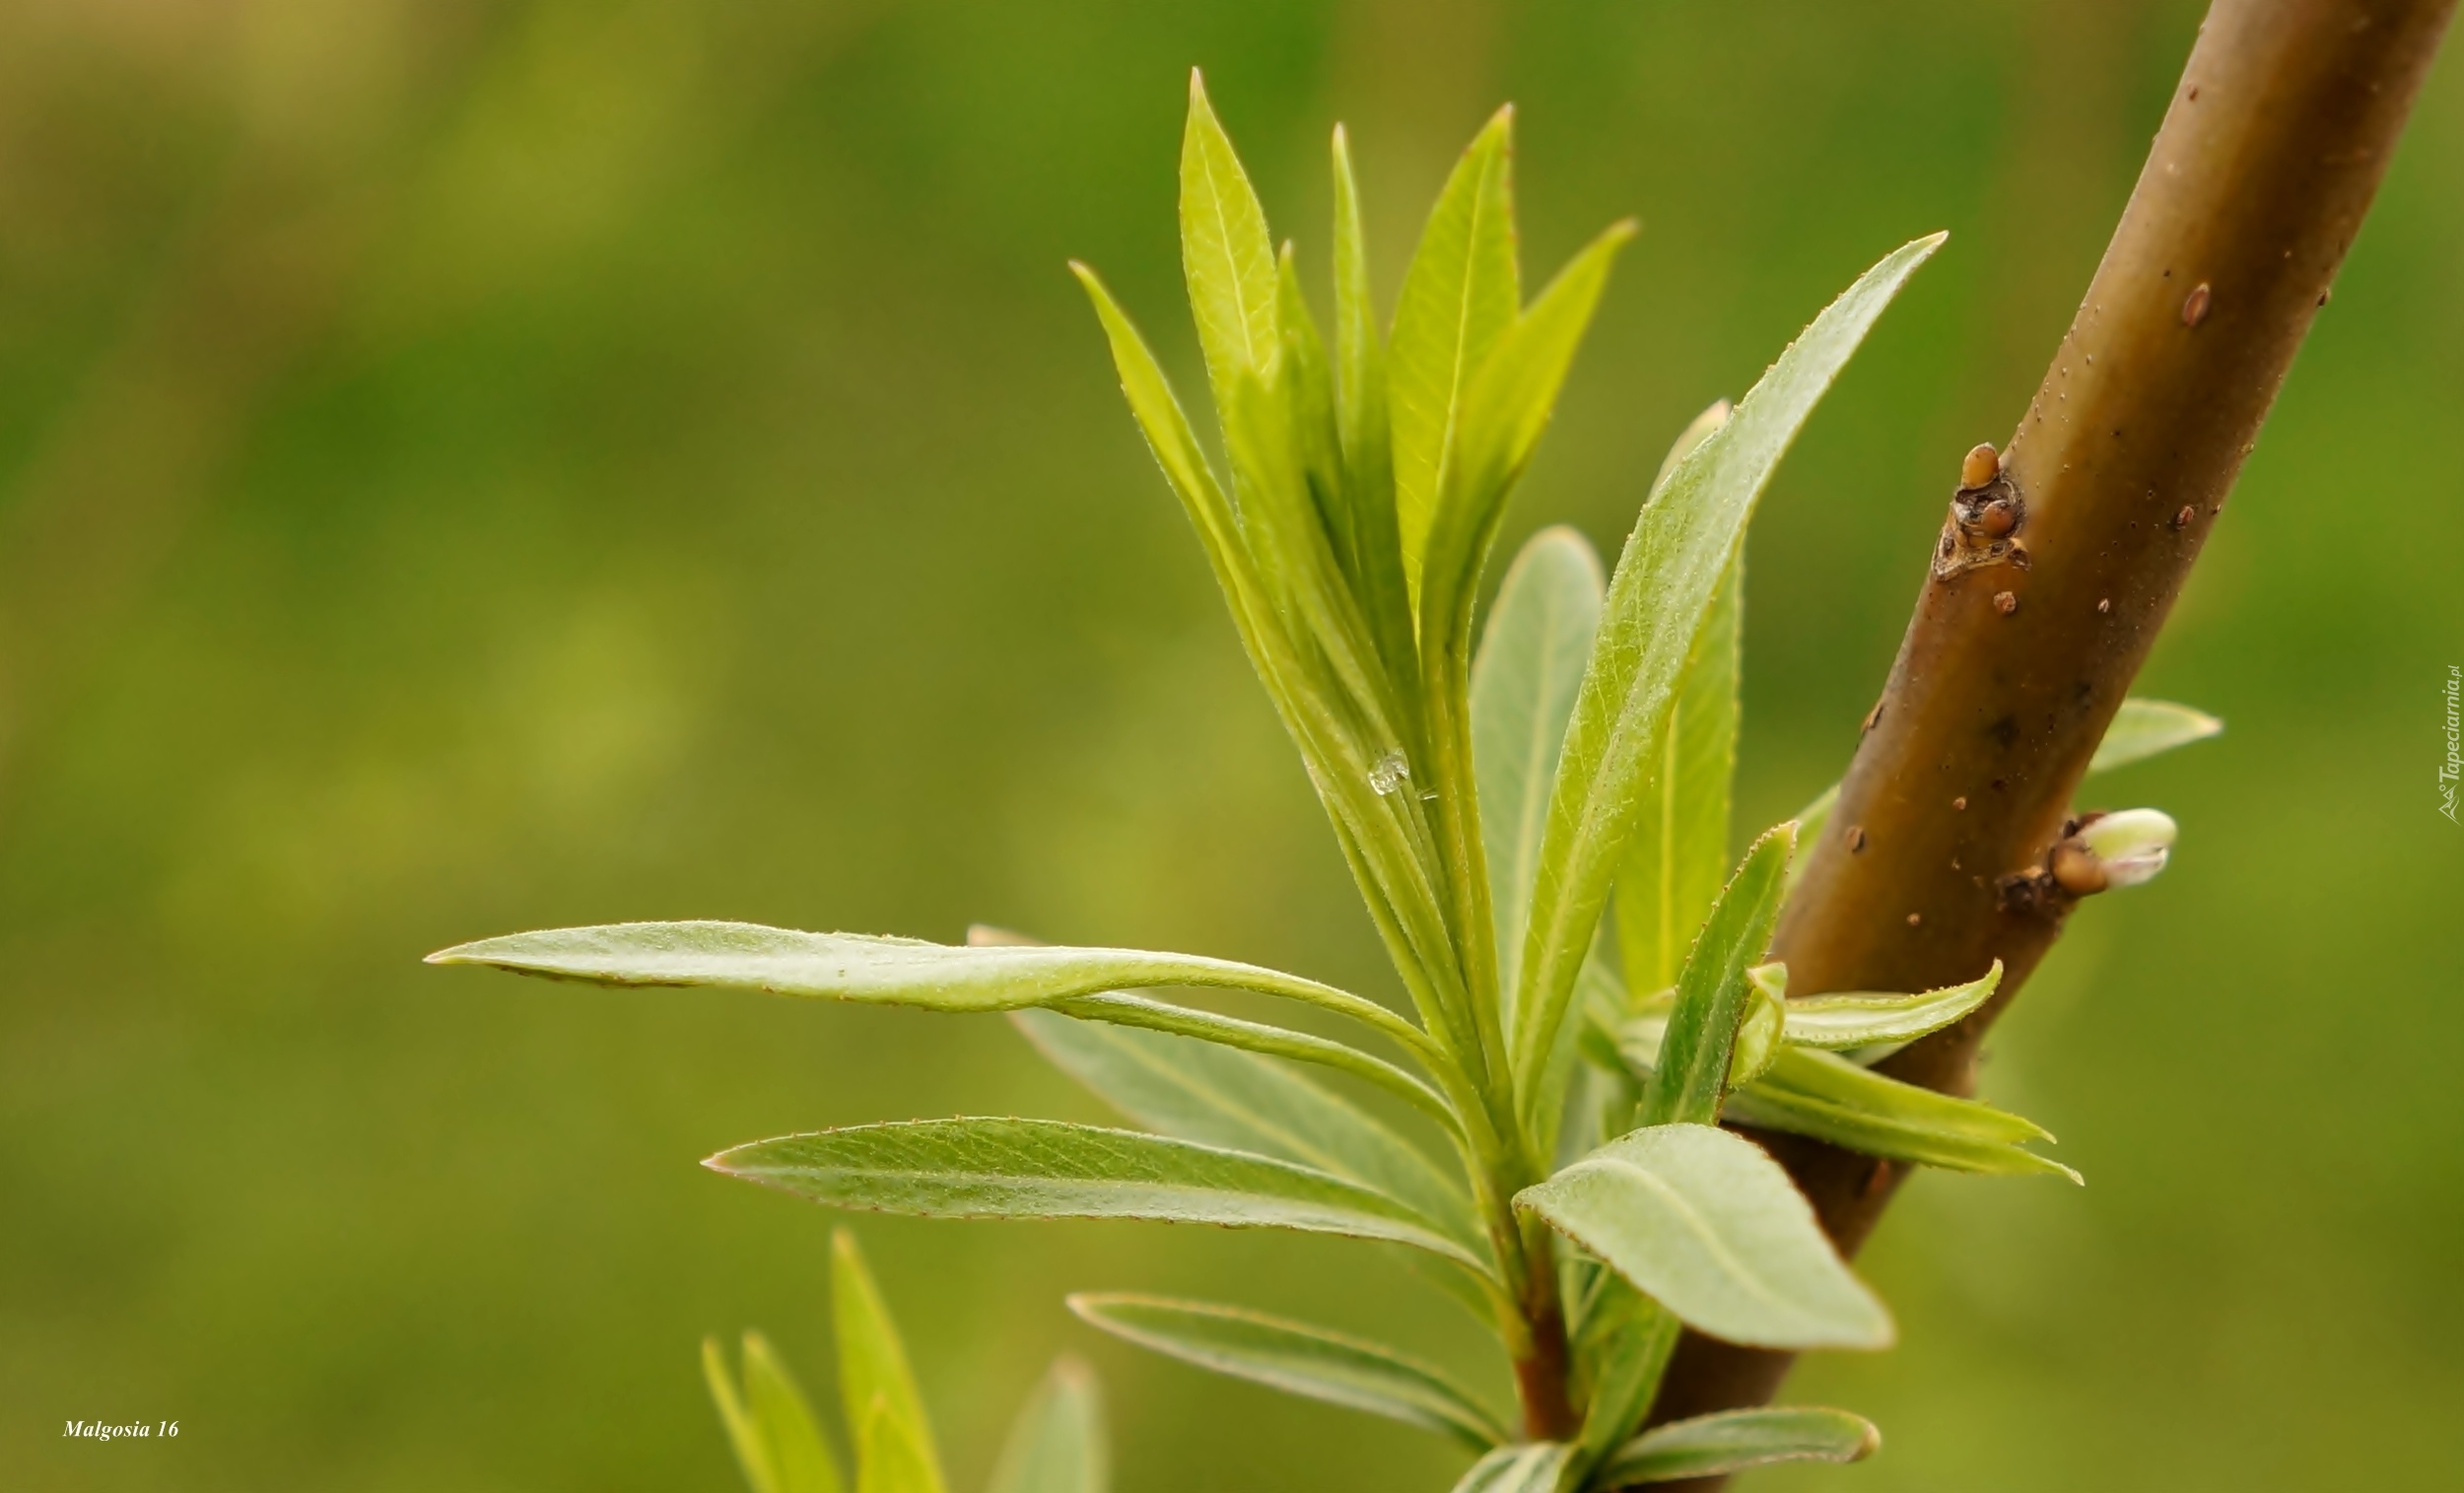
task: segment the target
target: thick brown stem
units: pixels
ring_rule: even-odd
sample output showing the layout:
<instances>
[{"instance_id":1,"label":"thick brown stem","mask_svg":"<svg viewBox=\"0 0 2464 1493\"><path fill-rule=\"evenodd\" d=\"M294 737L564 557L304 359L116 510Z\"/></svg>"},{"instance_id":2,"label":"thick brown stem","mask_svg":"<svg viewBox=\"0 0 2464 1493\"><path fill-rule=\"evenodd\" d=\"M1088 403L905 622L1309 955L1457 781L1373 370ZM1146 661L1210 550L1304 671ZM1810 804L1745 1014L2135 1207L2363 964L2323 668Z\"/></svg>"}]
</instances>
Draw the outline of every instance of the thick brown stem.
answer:
<instances>
[{"instance_id":1,"label":"thick brown stem","mask_svg":"<svg viewBox=\"0 0 2464 1493\"><path fill-rule=\"evenodd\" d=\"M2056 937L2068 898L2009 880L2039 869L2072 810L2072 793L2175 598L2371 200L2455 0L2217 0L2108 250L1993 481L1958 495L1886 687L1774 945L1798 991L1927 988L1973 978L1999 957L2009 969L1996 1000L1960 1024L1894 1056L1885 1071L1939 1089L1967 1092L1982 1036ZM1893 1191L1899 1169L1798 1137L1767 1136L1844 1251L1863 1244ZM1791 1359L1688 1336L1654 1408L1655 1421L1763 1401L1774 1391Z\"/></svg>"}]
</instances>

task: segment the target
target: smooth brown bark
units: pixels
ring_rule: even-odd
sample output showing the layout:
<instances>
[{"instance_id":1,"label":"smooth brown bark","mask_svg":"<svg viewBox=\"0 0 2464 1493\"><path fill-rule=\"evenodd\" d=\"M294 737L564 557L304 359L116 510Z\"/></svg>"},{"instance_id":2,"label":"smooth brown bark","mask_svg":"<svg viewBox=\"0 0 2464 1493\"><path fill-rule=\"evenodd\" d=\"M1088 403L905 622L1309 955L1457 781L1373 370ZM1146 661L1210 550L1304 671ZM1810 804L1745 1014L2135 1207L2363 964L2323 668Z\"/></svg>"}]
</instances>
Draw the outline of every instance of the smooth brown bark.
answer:
<instances>
[{"instance_id":1,"label":"smooth brown bark","mask_svg":"<svg viewBox=\"0 0 2464 1493\"><path fill-rule=\"evenodd\" d=\"M2003 456L2001 488L1955 502L1887 685L1774 945L1797 991L1928 988L1973 978L1999 957L2009 970L1996 999L1967 1020L1893 1056L1885 1071L1940 1090L1969 1092L1980 1040L2057 936L2069 901L2005 883L2040 868L2072 812L2072 794L2186 577L2374 194L2455 0L2217 0L2112 241L2042 384ZM1844 1252L1865 1242L1899 1181L1900 1169L1795 1136L1758 1136L1790 1168ZM1655 1421L1766 1401L1792 1358L1687 1336L1653 1412ZM2024 513L2002 552L1978 517L1981 500L2015 495Z\"/></svg>"}]
</instances>

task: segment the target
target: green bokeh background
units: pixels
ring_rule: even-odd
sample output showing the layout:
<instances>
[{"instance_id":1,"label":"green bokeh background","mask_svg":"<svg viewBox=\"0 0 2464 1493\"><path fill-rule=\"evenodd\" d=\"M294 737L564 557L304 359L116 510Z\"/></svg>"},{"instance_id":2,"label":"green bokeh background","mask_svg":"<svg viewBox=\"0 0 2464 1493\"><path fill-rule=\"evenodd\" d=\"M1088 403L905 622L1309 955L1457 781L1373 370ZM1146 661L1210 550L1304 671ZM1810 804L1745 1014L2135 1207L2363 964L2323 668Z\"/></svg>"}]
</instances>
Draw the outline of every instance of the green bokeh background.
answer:
<instances>
[{"instance_id":1,"label":"green bokeh background","mask_svg":"<svg viewBox=\"0 0 2464 1493\"><path fill-rule=\"evenodd\" d=\"M722 1144L830 1123L964 1112L1097 1116L997 1021L528 984L417 964L440 944L539 924L699 915L950 938L979 917L1065 940L1190 947L1388 990L1374 941L1183 522L1124 414L1066 256L1099 264L1187 379L1171 199L1185 69L1202 63L1272 213L1323 272L1325 130L1351 122L1386 294L1450 156L1500 99L1517 100L1529 274L1623 213L1644 220L1511 522L1568 519L1613 546L1670 436L1711 397L1737 394L1826 299L1896 242L1952 230L1785 464L1753 538L1742 820L1777 819L1834 775L1889 659L1960 451L2009 430L2097 258L2198 23L2195 4L2047 3L1063 4L23 0L0 7L0 1483L21 1489L727 1489L734 1477L694 1366L700 1334L759 1323L823 1383L826 1214L695 1167ZM2450 450L2464 374L2464 75L2450 54L2142 687L2226 715L2224 738L2107 781L2183 822L2172 872L2088 909L1996 1041L1987 1093L2049 1123L2089 1186L1921 1178L1864 1261L1901 1316L1901 1349L1812 1363L1795 1389L1874 1414L1888 1444L1867 1467L1759 1478L1766 1490L2422 1488L2463 1484L2462 832L2435 814L2441 679L2464 655L2464 479ZM858 1223L907 1323L961 1489L978 1486L1009 1412L1056 1351L1091 1357L1115 1408L1123 1490L1442 1488L1459 1459L1413 1433L1216 1381L1093 1338L1057 1301L1084 1286L1235 1294L1479 1365L1468 1332L1387 1255L1307 1241L1138 1226L937 1225ZM179 1419L176 1442L66 1442L65 1419Z\"/></svg>"}]
</instances>

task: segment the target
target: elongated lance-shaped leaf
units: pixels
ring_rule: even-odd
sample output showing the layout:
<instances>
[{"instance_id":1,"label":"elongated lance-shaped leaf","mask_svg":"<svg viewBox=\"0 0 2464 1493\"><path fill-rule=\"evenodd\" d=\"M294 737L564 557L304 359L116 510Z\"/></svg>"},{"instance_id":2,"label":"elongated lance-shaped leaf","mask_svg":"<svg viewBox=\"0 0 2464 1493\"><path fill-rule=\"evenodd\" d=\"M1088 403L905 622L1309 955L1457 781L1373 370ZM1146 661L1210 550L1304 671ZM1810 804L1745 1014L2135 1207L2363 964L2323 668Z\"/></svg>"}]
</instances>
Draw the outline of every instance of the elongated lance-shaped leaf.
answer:
<instances>
[{"instance_id":1,"label":"elongated lance-shaped leaf","mask_svg":"<svg viewBox=\"0 0 2464 1493\"><path fill-rule=\"evenodd\" d=\"M755 1419L728 1371L718 1337L705 1335L702 1356L705 1381L751 1493L779 1493L780 1485L765 1428Z\"/></svg>"},{"instance_id":2,"label":"elongated lance-shaped leaf","mask_svg":"<svg viewBox=\"0 0 2464 1493\"><path fill-rule=\"evenodd\" d=\"M1202 956L1052 946L952 946L891 936L803 932L725 920L629 923L538 931L481 940L431 954L429 963L481 965L525 974L610 984L721 988L958 1011L1010 1010L1122 988L1177 985L1251 989L1335 1010L1391 1033L1406 1023L1374 1002L1295 976Z\"/></svg>"},{"instance_id":3,"label":"elongated lance-shaped leaf","mask_svg":"<svg viewBox=\"0 0 2464 1493\"><path fill-rule=\"evenodd\" d=\"M878 1397L862 1421L856 1493L946 1493L930 1445L919 1440L915 1428L898 1419Z\"/></svg>"},{"instance_id":4,"label":"elongated lance-shaped leaf","mask_svg":"<svg viewBox=\"0 0 2464 1493\"><path fill-rule=\"evenodd\" d=\"M886 1486L936 1493L944 1486L929 1423L898 1328L850 1230L834 1230L832 1245L832 1292L843 1405L849 1426L859 1428L858 1491L874 1487L883 1472L893 1472L898 1480ZM874 1465L885 1457L891 1459L884 1467Z\"/></svg>"},{"instance_id":5,"label":"elongated lance-shaped leaf","mask_svg":"<svg viewBox=\"0 0 2464 1493\"><path fill-rule=\"evenodd\" d=\"M1232 146L1211 109L1200 75L1193 69L1181 163L1180 220L1185 275L1204 359L1219 408L1223 406L1236 372L1263 370L1273 361L1277 337L1274 256L1264 212Z\"/></svg>"},{"instance_id":6,"label":"elongated lance-shaped leaf","mask_svg":"<svg viewBox=\"0 0 2464 1493\"><path fill-rule=\"evenodd\" d=\"M1337 424L1342 452L1350 528L1346 568L1391 677L1404 690L1416 689L1417 663L1414 627L1398 524L1385 351L1372 301L1358 196L1344 132L1338 125L1333 136L1334 244Z\"/></svg>"},{"instance_id":7,"label":"elongated lance-shaped leaf","mask_svg":"<svg viewBox=\"0 0 2464 1493\"><path fill-rule=\"evenodd\" d=\"M1218 1373L1258 1383L1289 1393L1378 1415L1453 1437L1479 1451L1508 1440L1494 1415L1439 1370L1386 1345L1238 1307L1127 1293L1081 1293L1067 1298L1071 1310L1093 1325L1146 1348Z\"/></svg>"},{"instance_id":8,"label":"elongated lance-shaped leaf","mask_svg":"<svg viewBox=\"0 0 2464 1493\"><path fill-rule=\"evenodd\" d=\"M1496 989L1498 965L1477 804L1468 697L1473 604L1479 576L1502 520L1505 499L1536 442L1599 299L1615 252L1633 233L1632 224L1621 224L1606 232L1578 255L1499 340L1464 401L1430 527L1418 600L1422 684L1441 847L1475 999L1482 1051L1501 1070L1509 1061Z\"/></svg>"},{"instance_id":9,"label":"elongated lance-shaped leaf","mask_svg":"<svg viewBox=\"0 0 2464 1493\"><path fill-rule=\"evenodd\" d=\"M1728 1120L1761 1128L1804 1134L1872 1156L1986 1175L2046 1175L2081 1181L2076 1171L2026 1148L2021 1142L2052 1138L2033 1122L1984 1104L1907 1084L1826 1052L1787 1047L1760 1078L1730 1095L1724 1114Z\"/></svg>"},{"instance_id":10,"label":"elongated lance-shaped leaf","mask_svg":"<svg viewBox=\"0 0 2464 1493\"><path fill-rule=\"evenodd\" d=\"M1226 444L1245 499L1246 534L1298 641L1306 639L1323 667L1360 740L1384 748L1409 736L1368 629L1341 574L1329 534L1327 505L1339 478L1331 405L1327 402L1322 357L1298 310L1302 327L1288 341L1272 384L1247 370L1233 374L1224 413ZM1297 306L1299 296L1295 286L1285 303Z\"/></svg>"},{"instance_id":11,"label":"elongated lance-shaped leaf","mask_svg":"<svg viewBox=\"0 0 2464 1493\"><path fill-rule=\"evenodd\" d=\"M1742 548L1719 588L1706 624L1681 676L1667 727L1655 752L1628 851L1614 883L1614 904L1622 966L1633 990L1650 991L1673 986L1694 934L1707 916L1729 867L1728 836L1740 710L1739 681L1744 590ZM1725 399L1710 406L1683 431L1664 460L1655 488L1690 450L1726 423L1733 409Z\"/></svg>"},{"instance_id":12,"label":"elongated lance-shaped leaf","mask_svg":"<svg viewBox=\"0 0 2464 1493\"><path fill-rule=\"evenodd\" d=\"M1492 116L1454 169L1424 228L1400 293L1387 359L1398 523L1404 574L1413 598L1417 598L1422 555L1465 400L1489 353L1513 323L1521 305L1511 175L1511 106Z\"/></svg>"},{"instance_id":13,"label":"elongated lance-shaped leaf","mask_svg":"<svg viewBox=\"0 0 2464 1493\"><path fill-rule=\"evenodd\" d=\"M1520 948L1551 784L1605 591L1605 573L1588 540L1569 526L1552 526L1534 535L1509 568L1489 614L1471 679L1472 741L1499 949ZM1504 991L1511 1011L1511 986Z\"/></svg>"},{"instance_id":14,"label":"elongated lance-shaped leaf","mask_svg":"<svg viewBox=\"0 0 2464 1493\"><path fill-rule=\"evenodd\" d=\"M1642 1099L1639 1122L1650 1126L1677 1121L1716 1124L1729 1078L1738 1026L1751 993L1746 972L1763 960L1779 911L1784 871L1794 846L1794 825L1782 824L1756 841L1715 905L1679 976L1665 1039Z\"/></svg>"},{"instance_id":15,"label":"elongated lance-shaped leaf","mask_svg":"<svg viewBox=\"0 0 2464 1493\"><path fill-rule=\"evenodd\" d=\"M1465 1189L1421 1151L1350 1102L1273 1060L1186 1037L1076 1021L1043 1010L1013 1012L1012 1019L1043 1055L1128 1119L1160 1134L1299 1163L1363 1186L1410 1208L1476 1254L1485 1250L1483 1234Z\"/></svg>"},{"instance_id":16,"label":"elongated lance-shaped leaf","mask_svg":"<svg viewBox=\"0 0 2464 1493\"><path fill-rule=\"evenodd\" d=\"M1561 1443L1540 1442L1501 1447L1481 1458L1456 1484L1452 1493L1560 1493L1577 1449Z\"/></svg>"},{"instance_id":17,"label":"elongated lance-shaped leaf","mask_svg":"<svg viewBox=\"0 0 2464 1493\"><path fill-rule=\"evenodd\" d=\"M1354 523L1350 509L1351 490L1346 480L1332 365L1299 282L1293 246L1286 242L1278 258L1277 307L1279 351L1273 385L1283 399L1283 416L1310 512L1316 516L1331 587L1339 599L1342 620L1361 635L1345 643L1362 650L1364 670L1383 684L1386 675L1357 600L1351 558Z\"/></svg>"},{"instance_id":18,"label":"elongated lance-shaped leaf","mask_svg":"<svg viewBox=\"0 0 2464 1493\"><path fill-rule=\"evenodd\" d=\"M1785 1171L1755 1144L1709 1124L1672 1123L1640 1127L1518 1195L1515 1204L1543 1218L1699 1331L1734 1342L1773 1348L1879 1348L1891 1341L1892 1327L1884 1308L1842 1262Z\"/></svg>"},{"instance_id":19,"label":"elongated lance-shaped leaf","mask_svg":"<svg viewBox=\"0 0 2464 1493\"><path fill-rule=\"evenodd\" d=\"M1544 1063L1616 869L1623 859L1651 764L1651 749L1662 740L1678 680L1740 543L1756 498L1812 408L1896 291L1942 240L1939 235L1909 244L1886 257L1823 311L1778 360L1728 421L1684 457L1646 505L1616 568L1555 783L1531 922L1522 956L1515 1059L1518 1081Z\"/></svg>"},{"instance_id":20,"label":"elongated lance-shaped leaf","mask_svg":"<svg viewBox=\"0 0 2464 1493\"><path fill-rule=\"evenodd\" d=\"M1058 1359L1017 1416L987 1488L989 1493L1110 1493L1110 1458L1099 1388L1093 1372L1075 1358Z\"/></svg>"},{"instance_id":21,"label":"elongated lance-shaped leaf","mask_svg":"<svg viewBox=\"0 0 2464 1493\"><path fill-rule=\"evenodd\" d=\"M719 1153L704 1165L829 1205L922 1216L984 1218L1127 1218L1346 1235L1415 1246L1483 1271L1483 1262L1405 1205L1328 1173L1271 1158L1132 1131L1028 1119L954 1119L854 1126L755 1142Z\"/></svg>"},{"instance_id":22,"label":"elongated lance-shaped leaf","mask_svg":"<svg viewBox=\"0 0 2464 1493\"><path fill-rule=\"evenodd\" d=\"M1466 1052L1477 1045L1467 998L1452 971L1452 942L1431 867L1436 856L1419 821L1417 793L1373 791L1371 778L1393 745L1365 743L1333 705L1341 689L1295 645L1258 573L1229 503L1216 483L1163 373L1136 329L1090 269L1073 263L1109 340L1124 391L1149 445L1197 529L1252 662L1303 757L1377 928L1424 1020L1450 1046Z\"/></svg>"},{"instance_id":23,"label":"elongated lance-shaped leaf","mask_svg":"<svg viewBox=\"0 0 2464 1493\"><path fill-rule=\"evenodd\" d=\"M1591 1372L1591 1391L1577 1444L1583 1464L1595 1463L1625 1440L1646 1416L1680 1336L1681 1324L1675 1315L1612 1273L1602 1284L1599 1296L1587 1318L1578 1349L1586 1354Z\"/></svg>"},{"instance_id":24,"label":"elongated lance-shaped leaf","mask_svg":"<svg viewBox=\"0 0 2464 1493\"><path fill-rule=\"evenodd\" d=\"M1376 1085L1416 1108L1453 1133L1460 1133L1462 1121L1441 1095L1401 1068L1344 1044L1301 1032L1169 1003L1136 993L1123 992L1069 998L1044 1008L1080 1020L1177 1035L1269 1057L1309 1063L1352 1074Z\"/></svg>"},{"instance_id":25,"label":"elongated lance-shaped leaf","mask_svg":"<svg viewBox=\"0 0 2464 1493\"><path fill-rule=\"evenodd\" d=\"M2124 701L2093 755L2087 771L2092 775L2128 765L2221 733L2224 721L2188 706L2149 699L2131 698Z\"/></svg>"},{"instance_id":26,"label":"elongated lance-shaped leaf","mask_svg":"<svg viewBox=\"0 0 2464 1493\"><path fill-rule=\"evenodd\" d=\"M1912 994L1833 993L1786 1001L1784 1040L1795 1046L1834 1051L1915 1040L1958 1021L1990 998L1999 985L2004 967L1998 959L1988 972L1975 981Z\"/></svg>"},{"instance_id":27,"label":"elongated lance-shaped leaf","mask_svg":"<svg viewBox=\"0 0 2464 1493\"><path fill-rule=\"evenodd\" d=\"M1348 1045L1303 1032L1165 1002L1139 992L1110 992L1054 1001L1047 1008L1077 1019L1189 1037L1249 1052L1329 1067L1366 1080L1413 1106L1453 1133L1460 1133L1461 1120L1442 1096L1403 1069ZM977 923L968 929L969 946L1035 946L1038 941L1013 931ZM1410 1050L1424 1061L1432 1054L1424 1042Z\"/></svg>"},{"instance_id":28,"label":"elongated lance-shaped leaf","mask_svg":"<svg viewBox=\"0 0 2464 1493\"><path fill-rule=\"evenodd\" d=\"M1851 1462L1862 1459L1880 1448L1879 1430L1862 1417L1841 1410L1808 1407L1771 1407L1721 1412L1659 1425L1628 1443L1595 1474L1598 1487L1610 1488L1723 1475L1762 1465L1790 1461Z\"/></svg>"},{"instance_id":29,"label":"elongated lance-shaped leaf","mask_svg":"<svg viewBox=\"0 0 2464 1493\"><path fill-rule=\"evenodd\" d=\"M739 1396L717 1338L705 1337L703 1355L705 1377L748 1485L757 1493L840 1493L843 1485L825 1437L807 1399L762 1334L749 1330L742 1338L744 1392Z\"/></svg>"}]
</instances>

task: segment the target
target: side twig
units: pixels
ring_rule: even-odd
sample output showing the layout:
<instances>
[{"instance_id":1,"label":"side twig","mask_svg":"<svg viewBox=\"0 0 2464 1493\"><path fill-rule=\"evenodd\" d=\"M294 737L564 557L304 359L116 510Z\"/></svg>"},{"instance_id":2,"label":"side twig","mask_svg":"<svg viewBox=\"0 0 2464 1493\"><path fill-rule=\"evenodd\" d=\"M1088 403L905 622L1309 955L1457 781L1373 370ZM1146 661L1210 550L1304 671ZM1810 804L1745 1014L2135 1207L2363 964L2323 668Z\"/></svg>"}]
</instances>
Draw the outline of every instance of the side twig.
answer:
<instances>
[{"instance_id":1,"label":"side twig","mask_svg":"<svg viewBox=\"0 0 2464 1493\"><path fill-rule=\"evenodd\" d=\"M1969 1092L1980 1040L2056 937L2073 899L2040 872L2071 812L2072 794L2193 564L2373 196L2455 0L2216 0L2108 250L1998 469L1983 451L1963 474L1897 659L1775 945L1797 991L1929 988L1970 978L1999 957L2009 971L1995 999L1963 1022L1893 1056L1885 1071L1940 1090ZM1900 1181L1900 1168L1796 1136L1756 1135L1789 1168L1845 1253L1863 1245ZM1767 1400L1792 1358L1687 1335L1654 1409L1655 1422Z\"/></svg>"}]
</instances>

